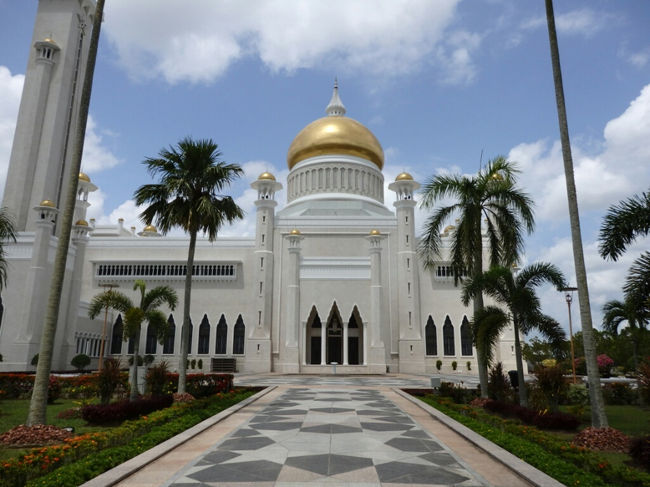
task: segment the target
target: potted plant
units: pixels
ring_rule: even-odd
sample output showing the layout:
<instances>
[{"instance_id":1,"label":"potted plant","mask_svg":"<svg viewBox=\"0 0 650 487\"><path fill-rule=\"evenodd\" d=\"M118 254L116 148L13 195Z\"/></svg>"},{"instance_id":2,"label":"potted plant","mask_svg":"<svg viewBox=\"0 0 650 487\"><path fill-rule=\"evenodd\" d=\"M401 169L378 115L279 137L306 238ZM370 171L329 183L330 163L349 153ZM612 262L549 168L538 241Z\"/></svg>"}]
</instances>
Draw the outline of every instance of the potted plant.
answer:
<instances>
[{"instance_id":1,"label":"potted plant","mask_svg":"<svg viewBox=\"0 0 650 487\"><path fill-rule=\"evenodd\" d=\"M455 371L457 370L457 365L458 367L457 361L452 361L451 365L454 372Z\"/></svg>"}]
</instances>

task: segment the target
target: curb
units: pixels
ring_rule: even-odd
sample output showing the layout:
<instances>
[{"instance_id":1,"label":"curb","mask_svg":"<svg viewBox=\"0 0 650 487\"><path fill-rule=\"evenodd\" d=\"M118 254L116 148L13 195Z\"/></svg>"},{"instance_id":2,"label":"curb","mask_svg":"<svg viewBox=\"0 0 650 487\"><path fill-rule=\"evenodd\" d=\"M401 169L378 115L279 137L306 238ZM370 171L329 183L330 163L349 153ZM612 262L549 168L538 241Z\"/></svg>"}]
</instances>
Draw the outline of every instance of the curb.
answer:
<instances>
[{"instance_id":1,"label":"curb","mask_svg":"<svg viewBox=\"0 0 650 487\"><path fill-rule=\"evenodd\" d=\"M497 461L505 466L521 478L529 482L536 487L565 487L565 485L517 457L511 453L476 433L472 430L434 408L397 388L391 389L401 396L422 409L449 428L463 437Z\"/></svg>"},{"instance_id":2,"label":"curb","mask_svg":"<svg viewBox=\"0 0 650 487\"><path fill-rule=\"evenodd\" d=\"M230 416L241 409L256 401L276 388L278 386L270 386L252 396L209 418L144 452L82 484L80 487L107 487L112 486L123 480L150 463L165 455L175 448L190 440L207 429Z\"/></svg>"}]
</instances>

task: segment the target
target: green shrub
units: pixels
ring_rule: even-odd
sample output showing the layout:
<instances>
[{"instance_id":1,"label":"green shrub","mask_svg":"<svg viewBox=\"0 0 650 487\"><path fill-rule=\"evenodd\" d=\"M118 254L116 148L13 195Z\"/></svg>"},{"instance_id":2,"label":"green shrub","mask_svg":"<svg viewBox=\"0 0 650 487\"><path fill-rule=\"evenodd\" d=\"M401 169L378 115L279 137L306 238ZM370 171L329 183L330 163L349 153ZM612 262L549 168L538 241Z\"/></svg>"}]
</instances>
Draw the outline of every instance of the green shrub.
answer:
<instances>
[{"instance_id":1,"label":"green shrub","mask_svg":"<svg viewBox=\"0 0 650 487\"><path fill-rule=\"evenodd\" d=\"M607 383L602 386L603 397L606 404L611 405L630 405L638 403L639 395L637 391L631 388L629 384L621 383Z\"/></svg>"},{"instance_id":2,"label":"green shrub","mask_svg":"<svg viewBox=\"0 0 650 487\"><path fill-rule=\"evenodd\" d=\"M91 361L90 357L88 355L84 354L79 354L75 356L74 356L71 361L71 365L77 369L79 371L81 371L90 365Z\"/></svg>"},{"instance_id":3,"label":"green shrub","mask_svg":"<svg viewBox=\"0 0 650 487\"><path fill-rule=\"evenodd\" d=\"M138 361L137 365L139 366L143 366L144 362L142 355L138 355ZM133 356L130 356L128 360L129 367L133 366L134 359Z\"/></svg>"},{"instance_id":4,"label":"green shrub","mask_svg":"<svg viewBox=\"0 0 650 487\"><path fill-rule=\"evenodd\" d=\"M636 464L642 467L647 470L650 470L650 436L645 436L643 437L637 438L632 441L630 449L630 455L633 459Z\"/></svg>"},{"instance_id":5,"label":"green shrub","mask_svg":"<svg viewBox=\"0 0 650 487\"><path fill-rule=\"evenodd\" d=\"M202 370L203 368L203 360L201 359L199 359L197 363L197 367Z\"/></svg>"},{"instance_id":6,"label":"green shrub","mask_svg":"<svg viewBox=\"0 0 650 487\"><path fill-rule=\"evenodd\" d=\"M537 378L537 386L547 399L550 411L558 412L560 401L565 397L568 390L568 383L565 378L562 368L558 366L554 366L552 367L542 367L537 370L535 374Z\"/></svg>"},{"instance_id":7,"label":"green shrub","mask_svg":"<svg viewBox=\"0 0 650 487\"><path fill-rule=\"evenodd\" d=\"M150 365L154 362L155 358L152 354L146 354L143 359L143 362L145 366L149 366Z\"/></svg>"},{"instance_id":8,"label":"green shrub","mask_svg":"<svg viewBox=\"0 0 650 487\"><path fill-rule=\"evenodd\" d=\"M467 371L471 371L471 361L467 361L466 363Z\"/></svg>"},{"instance_id":9,"label":"green shrub","mask_svg":"<svg viewBox=\"0 0 650 487\"><path fill-rule=\"evenodd\" d=\"M146 375L146 389L152 396L157 396L172 392L165 389L168 381L168 365L166 361L163 361L158 364L149 368Z\"/></svg>"},{"instance_id":10,"label":"green shrub","mask_svg":"<svg viewBox=\"0 0 650 487\"><path fill-rule=\"evenodd\" d=\"M100 400L101 404L108 404L112 396L120 384L121 380L120 359L110 358L103 361L103 369L98 373L97 382Z\"/></svg>"},{"instance_id":11,"label":"green shrub","mask_svg":"<svg viewBox=\"0 0 650 487\"><path fill-rule=\"evenodd\" d=\"M197 368L196 367L196 359L192 359L190 362L192 370L193 369Z\"/></svg>"},{"instance_id":12,"label":"green shrub","mask_svg":"<svg viewBox=\"0 0 650 487\"><path fill-rule=\"evenodd\" d=\"M451 364L453 370L456 371L457 369L457 361L452 361Z\"/></svg>"},{"instance_id":13,"label":"green shrub","mask_svg":"<svg viewBox=\"0 0 650 487\"><path fill-rule=\"evenodd\" d=\"M37 352L33 357L31 361L31 365L35 367L38 365L39 355Z\"/></svg>"},{"instance_id":14,"label":"green shrub","mask_svg":"<svg viewBox=\"0 0 650 487\"><path fill-rule=\"evenodd\" d=\"M439 372L440 371L443 363L442 360L438 359L436 362L436 368Z\"/></svg>"},{"instance_id":15,"label":"green shrub","mask_svg":"<svg viewBox=\"0 0 650 487\"><path fill-rule=\"evenodd\" d=\"M492 400L505 401L510 400L513 394L513 391L508 378L504 373L502 364L499 362L489 371L488 384L488 395Z\"/></svg>"},{"instance_id":16,"label":"green shrub","mask_svg":"<svg viewBox=\"0 0 650 487\"><path fill-rule=\"evenodd\" d=\"M585 384L569 384L565 399L567 404L572 405L586 406L589 402L589 393Z\"/></svg>"}]
</instances>

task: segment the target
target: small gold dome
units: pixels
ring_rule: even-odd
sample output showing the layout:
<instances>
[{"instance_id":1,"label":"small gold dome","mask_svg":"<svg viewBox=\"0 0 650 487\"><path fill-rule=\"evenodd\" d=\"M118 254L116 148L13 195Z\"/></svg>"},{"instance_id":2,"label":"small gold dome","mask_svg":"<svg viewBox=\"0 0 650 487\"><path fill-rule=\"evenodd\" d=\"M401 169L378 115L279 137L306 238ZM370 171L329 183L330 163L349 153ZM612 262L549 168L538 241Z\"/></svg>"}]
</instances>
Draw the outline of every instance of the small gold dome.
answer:
<instances>
[{"instance_id":1,"label":"small gold dome","mask_svg":"<svg viewBox=\"0 0 650 487\"><path fill-rule=\"evenodd\" d=\"M299 235L302 233L299 230L295 228L290 231L290 235Z\"/></svg>"},{"instance_id":2,"label":"small gold dome","mask_svg":"<svg viewBox=\"0 0 650 487\"><path fill-rule=\"evenodd\" d=\"M380 235L380 231L376 229L372 229L370 232L371 237L372 236L376 236Z\"/></svg>"},{"instance_id":3,"label":"small gold dome","mask_svg":"<svg viewBox=\"0 0 650 487\"><path fill-rule=\"evenodd\" d=\"M75 225L82 226L89 226L87 222L83 219L79 219L75 224Z\"/></svg>"},{"instance_id":4,"label":"small gold dome","mask_svg":"<svg viewBox=\"0 0 650 487\"><path fill-rule=\"evenodd\" d=\"M288 152L287 161L289 169L293 168L297 163L309 158L322 155L341 154L359 157L370 161L377 165L379 169L383 169L384 159L383 150L379 142L370 130L356 120L343 116L326 116L311 123L301 130L293 141Z\"/></svg>"},{"instance_id":5,"label":"small gold dome","mask_svg":"<svg viewBox=\"0 0 650 487\"><path fill-rule=\"evenodd\" d=\"M258 180L269 180L276 181L276 179L272 173L266 171L259 175Z\"/></svg>"},{"instance_id":6,"label":"small gold dome","mask_svg":"<svg viewBox=\"0 0 650 487\"><path fill-rule=\"evenodd\" d=\"M153 225L148 225L144 227L143 231L146 232L157 232L157 230L155 226Z\"/></svg>"},{"instance_id":7,"label":"small gold dome","mask_svg":"<svg viewBox=\"0 0 650 487\"><path fill-rule=\"evenodd\" d=\"M413 179L412 175L406 172L402 172L397 176L395 180L398 181L402 181L407 180L412 181Z\"/></svg>"},{"instance_id":8,"label":"small gold dome","mask_svg":"<svg viewBox=\"0 0 650 487\"><path fill-rule=\"evenodd\" d=\"M57 206L52 201L45 199L47 200L43 200L40 204L40 206L50 207L54 208Z\"/></svg>"},{"instance_id":9,"label":"small gold dome","mask_svg":"<svg viewBox=\"0 0 650 487\"><path fill-rule=\"evenodd\" d=\"M450 231L455 229L456 227L453 225L448 225L443 231L443 233L446 233Z\"/></svg>"},{"instance_id":10,"label":"small gold dome","mask_svg":"<svg viewBox=\"0 0 650 487\"><path fill-rule=\"evenodd\" d=\"M91 180L88 175L80 171L78 179L87 182L91 182Z\"/></svg>"}]
</instances>

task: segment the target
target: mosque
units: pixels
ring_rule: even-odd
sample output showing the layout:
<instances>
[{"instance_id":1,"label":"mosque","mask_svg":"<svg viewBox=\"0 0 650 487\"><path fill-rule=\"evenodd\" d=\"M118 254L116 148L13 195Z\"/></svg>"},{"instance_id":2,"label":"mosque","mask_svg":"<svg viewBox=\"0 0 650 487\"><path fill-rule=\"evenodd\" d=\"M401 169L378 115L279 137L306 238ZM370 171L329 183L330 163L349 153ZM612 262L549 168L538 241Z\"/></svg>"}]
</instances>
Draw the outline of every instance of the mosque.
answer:
<instances>
[{"instance_id":1,"label":"mosque","mask_svg":"<svg viewBox=\"0 0 650 487\"><path fill-rule=\"evenodd\" d=\"M469 324L471 309L462 305L449 262L450 226L443 232L441 254L434 270L425 270L418 259L414 217L415 193L420 185L405 171L387 186L397 194L393 209L384 206L384 154L380 143L366 126L347 116L336 86L324 116L306 125L288 146L288 180L281 182L267 171L251 184L257 192L255 238L198 239L193 273L190 359L197 365L189 372L217 370L227 362L242 373L330 374L335 362L338 374L434 373L441 362L441 372L476 373L476 361ZM0 370L31 370L30 362L39 349L59 229L56 222L70 168L71 132L77 121L80 84L88 48L80 24L92 25L93 0L40 0L2 205L13 214L19 234L16 244L7 242L8 284L2 293L0 324ZM185 268L189 238L163 236L151 225L140 230L85 221L89 193L98 189L86 174L80 173L77 205L55 341L53 370L70 369L71 357L84 352L97 364L104 330L104 315L94 321L86 317L90 299L112 285L129 294L135 279L144 279L150 287L165 284L177 290L180 301L175 311L167 310L171 332L163 345L143 326L139 354L149 354L177 369L180 346ZM125 365L134 343L122 341L122 316L108 312L106 331L106 356L120 357ZM494 355L508 368L515 368L512 327L502 335ZM285 183L287 200L280 211L275 196Z\"/></svg>"}]
</instances>

